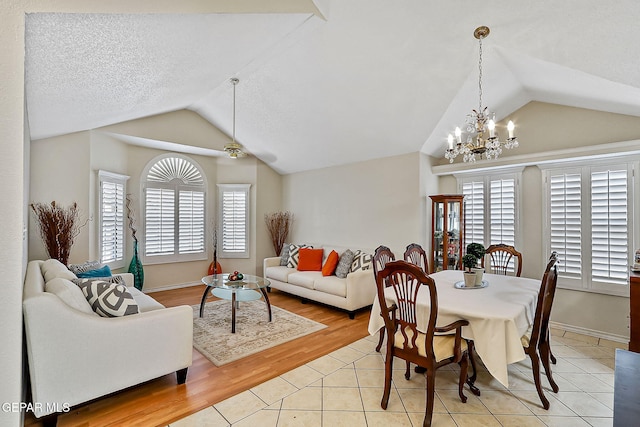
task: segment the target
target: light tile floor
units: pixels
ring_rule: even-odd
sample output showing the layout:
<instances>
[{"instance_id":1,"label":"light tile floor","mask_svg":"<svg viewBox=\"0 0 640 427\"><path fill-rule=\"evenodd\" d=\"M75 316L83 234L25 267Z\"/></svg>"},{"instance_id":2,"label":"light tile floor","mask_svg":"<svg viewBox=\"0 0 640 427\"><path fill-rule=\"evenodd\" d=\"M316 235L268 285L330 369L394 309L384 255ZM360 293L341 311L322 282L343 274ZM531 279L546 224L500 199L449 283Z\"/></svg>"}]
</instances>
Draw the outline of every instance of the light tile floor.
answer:
<instances>
[{"instance_id":1,"label":"light tile floor","mask_svg":"<svg viewBox=\"0 0 640 427\"><path fill-rule=\"evenodd\" d=\"M375 351L376 336L364 338L350 345L171 424L171 427L200 427L247 426L276 427L299 426L355 427L362 426L422 426L425 407L425 382L424 375L413 373L410 380L405 380L402 360L395 363L391 396L387 410L380 407L384 377L383 356ZM441 368L436 374L436 398L432 423L432 427L504 426L525 427L529 426L598 427L612 426L613 404L614 362L615 348L627 348L624 344L559 330L552 330L552 350L558 362L552 366L554 378L561 389L558 394L552 392L543 373L542 382L551 405L549 410L543 409L536 392L529 359L509 366L509 389L505 388L481 367L476 385L482 390L478 398L465 387L468 402L463 404L457 394L457 365Z\"/></svg>"}]
</instances>

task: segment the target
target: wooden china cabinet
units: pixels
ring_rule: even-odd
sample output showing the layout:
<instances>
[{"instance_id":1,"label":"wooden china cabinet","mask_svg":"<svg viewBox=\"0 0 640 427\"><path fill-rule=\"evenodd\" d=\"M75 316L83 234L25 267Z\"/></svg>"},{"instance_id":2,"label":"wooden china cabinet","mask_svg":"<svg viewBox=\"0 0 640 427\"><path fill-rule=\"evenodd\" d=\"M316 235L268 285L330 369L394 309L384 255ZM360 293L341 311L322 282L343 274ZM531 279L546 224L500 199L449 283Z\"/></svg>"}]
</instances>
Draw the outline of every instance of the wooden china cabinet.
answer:
<instances>
[{"instance_id":1,"label":"wooden china cabinet","mask_svg":"<svg viewBox=\"0 0 640 427\"><path fill-rule=\"evenodd\" d=\"M629 280L630 290L630 340L628 346L629 351L640 352L640 273L636 272L630 272Z\"/></svg>"},{"instance_id":2,"label":"wooden china cabinet","mask_svg":"<svg viewBox=\"0 0 640 427\"><path fill-rule=\"evenodd\" d=\"M432 226L431 255L430 264L432 272L450 269L462 270L462 265L461 261L464 248L464 234L465 230L464 213L464 195L434 195L429 196L432 201Z\"/></svg>"}]
</instances>

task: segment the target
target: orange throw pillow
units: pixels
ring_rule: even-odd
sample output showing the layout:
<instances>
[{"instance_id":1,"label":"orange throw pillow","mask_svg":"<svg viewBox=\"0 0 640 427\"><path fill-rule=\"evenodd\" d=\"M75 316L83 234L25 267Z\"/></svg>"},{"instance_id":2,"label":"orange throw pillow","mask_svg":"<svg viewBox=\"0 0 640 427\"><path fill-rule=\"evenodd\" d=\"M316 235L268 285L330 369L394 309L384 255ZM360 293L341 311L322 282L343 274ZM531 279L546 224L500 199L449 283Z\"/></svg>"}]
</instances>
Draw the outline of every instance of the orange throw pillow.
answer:
<instances>
[{"instance_id":1,"label":"orange throw pillow","mask_svg":"<svg viewBox=\"0 0 640 427\"><path fill-rule=\"evenodd\" d=\"M297 270L302 271L322 271L322 260L324 252L322 248L317 249L309 248L300 248L299 253L299 261L298 265Z\"/></svg>"},{"instance_id":2,"label":"orange throw pillow","mask_svg":"<svg viewBox=\"0 0 640 427\"><path fill-rule=\"evenodd\" d=\"M330 276L334 274L339 260L339 254L333 249L328 256L326 261L322 269L322 276Z\"/></svg>"}]
</instances>

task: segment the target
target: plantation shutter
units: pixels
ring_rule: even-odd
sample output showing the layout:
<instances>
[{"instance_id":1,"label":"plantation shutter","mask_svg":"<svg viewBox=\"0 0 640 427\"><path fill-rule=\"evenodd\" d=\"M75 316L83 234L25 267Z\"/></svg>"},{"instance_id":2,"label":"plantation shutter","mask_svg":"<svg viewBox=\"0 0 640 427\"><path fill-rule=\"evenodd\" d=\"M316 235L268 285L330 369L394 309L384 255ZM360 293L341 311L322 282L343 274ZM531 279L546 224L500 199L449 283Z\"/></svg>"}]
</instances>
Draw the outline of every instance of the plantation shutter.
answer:
<instances>
[{"instance_id":1,"label":"plantation shutter","mask_svg":"<svg viewBox=\"0 0 640 427\"><path fill-rule=\"evenodd\" d=\"M203 252L205 248L205 217L204 192L198 191L179 191L179 240L178 249L180 254Z\"/></svg>"},{"instance_id":2,"label":"plantation shutter","mask_svg":"<svg viewBox=\"0 0 640 427\"><path fill-rule=\"evenodd\" d=\"M495 179L490 181L490 240L490 244L496 244L503 243L508 245L515 246L515 218L516 200L515 189L516 181L512 178L506 179Z\"/></svg>"},{"instance_id":3,"label":"plantation shutter","mask_svg":"<svg viewBox=\"0 0 640 427\"><path fill-rule=\"evenodd\" d=\"M463 183L462 187L462 191L465 196L464 201L465 223L465 232L464 241L468 243L476 242L484 244L484 214L485 210L484 203L484 185L482 181L468 181Z\"/></svg>"},{"instance_id":4,"label":"plantation shutter","mask_svg":"<svg viewBox=\"0 0 640 427\"><path fill-rule=\"evenodd\" d=\"M245 258L249 256L248 224L249 210L249 184L220 184L220 209L221 225L220 242L221 257L234 258Z\"/></svg>"},{"instance_id":5,"label":"plantation shutter","mask_svg":"<svg viewBox=\"0 0 640 427\"><path fill-rule=\"evenodd\" d=\"M100 184L100 261L104 263L112 263L124 260L125 240L125 233L124 229L125 217L124 211L125 183L127 177L101 171L99 172Z\"/></svg>"},{"instance_id":6,"label":"plantation shutter","mask_svg":"<svg viewBox=\"0 0 640 427\"><path fill-rule=\"evenodd\" d=\"M145 227L145 255L150 256L169 255L174 253L174 244L175 236L174 232L175 212L175 191L172 189L158 188L146 188Z\"/></svg>"},{"instance_id":7,"label":"plantation shutter","mask_svg":"<svg viewBox=\"0 0 640 427\"><path fill-rule=\"evenodd\" d=\"M581 220L581 173L573 173L569 174L559 174L550 176L549 181L550 213L550 251L557 251L562 262L557 264L558 272L564 277L581 278L581 244L582 227Z\"/></svg>"},{"instance_id":8,"label":"plantation shutter","mask_svg":"<svg viewBox=\"0 0 640 427\"><path fill-rule=\"evenodd\" d=\"M604 281L612 283L626 284L628 273L628 230L627 223L628 219L627 204L627 170L608 170L591 173L591 220L592 234L591 238L592 248L592 279L598 281Z\"/></svg>"}]
</instances>

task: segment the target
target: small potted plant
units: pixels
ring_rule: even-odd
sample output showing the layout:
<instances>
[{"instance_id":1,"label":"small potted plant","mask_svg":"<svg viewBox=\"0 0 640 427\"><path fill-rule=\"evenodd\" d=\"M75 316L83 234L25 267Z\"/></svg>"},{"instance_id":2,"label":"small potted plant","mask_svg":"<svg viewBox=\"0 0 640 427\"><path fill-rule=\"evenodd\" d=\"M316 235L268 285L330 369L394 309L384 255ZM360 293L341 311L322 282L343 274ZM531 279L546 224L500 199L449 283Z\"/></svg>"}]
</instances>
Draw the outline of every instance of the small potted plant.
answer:
<instances>
[{"instance_id":1,"label":"small potted plant","mask_svg":"<svg viewBox=\"0 0 640 427\"><path fill-rule=\"evenodd\" d=\"M477 258L472 254L467 254L462 257L462 263L466 270L464 272L464 281L466 287L471 287L475 286L476 278L476 272L471 270L473 268L477 266Z\"/></svg>"},{"instance_id":2,"label":"small potted plant","mask_svg":"<svg viewBox=\"0 0 640 427\"><path fill-rule=\"evenodd\" d=\"M478 263L485 255L486 251L484 246L479 243L470 243L467 247L466 253L473 256L476 260L476 264L472 267L476 274L476 286L481 285L484 271L484 269L479 266Z\"/></svg>"}]
</instances>

